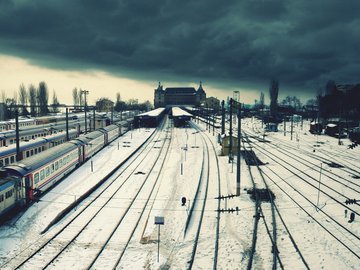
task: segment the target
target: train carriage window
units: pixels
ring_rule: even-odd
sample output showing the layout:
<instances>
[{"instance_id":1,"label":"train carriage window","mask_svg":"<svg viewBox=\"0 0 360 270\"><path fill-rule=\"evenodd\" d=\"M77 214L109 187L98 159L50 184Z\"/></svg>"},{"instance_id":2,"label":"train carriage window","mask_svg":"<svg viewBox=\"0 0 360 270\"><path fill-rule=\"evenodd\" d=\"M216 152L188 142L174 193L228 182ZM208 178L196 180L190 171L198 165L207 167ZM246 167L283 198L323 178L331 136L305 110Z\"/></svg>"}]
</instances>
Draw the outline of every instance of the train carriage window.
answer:
<instances>
[{"instance_id":1,"label":"train carriage window","mask_svg":"<svg viewBox=\"0 0 360 270\"><path fill-rule=\"evenodd\" d=\"M10 144L13 144L14 142L15 141L11 139L10 142Z\"/></svg>"},{"instance_id":2,"label":"train carriage window","mask_svg":"<svg viewBox=\"0 0 360 270\"><path fill-rule=\"evenodd\" d=\"M12 196L13 192L13 190L10 190L5 193L5 197L6 199Z\"/></svg>"},{"instance_id":3,"label":"train carriage window","mask_svg":"<svg viewBox=\"0 0 360 270\"><path fill-rule=\"evenodd\" d=\"M43 180L45 176L44 169L40 171L40 180Z\"/></svg>"},{"instance_id":4,"label":"train carriage window","mask_svg":"<svg viewBox=\"0 0 360 270\"><path fill-rule=\"evenodd\" d=\"M4 199L4 197L2 193L0 196L0 201L1 203Z\"/></svg>"},{"instance_id":5,"label":"train carriage window","mask_svg":"<svg viewBox=\"0 0 360 270\"><path fill-rule=\"evenodd\" d=\"M59 164L57 160L55 163L55 170L59 170L58 169L59 165L58 167Z\"/></svg>"},{"instance_id":6,"label":"train carriage window","mask_svg":"<svg viewBox=\"0 0 360 270\"><path fill-rule=\"evenodd\" d=\"M35 173L34 178L35 183L36 185L39 181L39 173Z\"/></svg>"},{"instance_id":7,"label":"train carriage window","mask_svg":"<svg viewBox=\"0 0 360 270\"><path fill-rule=\"evenodd\" d=\"M8 165L9 163L9 158L5 158L5 165Z\"/></svg>"},{"instance_id":8,"label":"train carriage window","mask_svg":"<svg viewBox=\"0 0 360 270\"><path fill-rule=\"evenodd\" d=\"M26 151L26 157L29 157L30 156L30 152L28 151Z\"/></svg>"},{"instance_id":9,"label":"train carriage window","mask_svg":"<svg viewBox=\"0 0 360 270\"><path fill-rule=\"evenodd\" d=\"M63 163L65 166L66 162L66 157L64 157L63 159Z\"/></svg>"},{"instance_id":10,"label":"train carriage window","mask_svg":"<svg viewBox=\"0 0 360 270\"><path fill-rule=\"evenodd\" d=\"M45 149L45 146L42 146L42 151L46 150Z\"/></svg>"},{"instance_id":11,"label":"train carriage window","mask_svg":"<svg viewBox=\"0 0 360 270\"><path fill-rule=\"evenodd\" d=\"M11 156L10 159L10 163L14 163L15 161L15 156Z\"/></svg>"},{"instance_id":12,"label":"train carriage window","mask_svg":"<svg viewBox=\"0 0 360 270\"><path fill-rule=\"evenodd\" d=\"M39 147L38 150L39 154L41 151L41 147Z\"/></svg>"},{"instance_id":13,"label":"train carriage window","mask_svg":"<svg viewBox=\"0 0 360 270\"><path fill-rule=\"evenodd\" d=\"M48 177L50 173L50 170L49 165L46 169L46 177Z\"/></svg>"},{"instance_id":14,"label":"train carriage window","mask_svg":"<svg viewBox=\"0 0 360 270\"><path fill-rule=\"evenodd\" d=\"M55 169L54 167L56 166L53 164L52 163L50 167L51 169L51 173L53 173Z\"/></svg>"},{"instance_id":15,"label":"train carriage window","mask_svg":"<svg viewBox=\"0 0 360 270\"><path fill-rule=\"evenodd\" d=\"M63 165L62 159L60 159L59 162L59 167L61 168Z\"/></svg>"},{"instance_id":16,"label":"train carriage window","mask_svg":"<svg viewBox=\"0 0 360 270\"><path fill-rule=\"evenodd\" d=\"M35 155L34 154L34 150L32 148L31 152L31 156Z\"/></svg>"},{"instance_id":17,"label":"train carriage window","mask_svg":"<svg viewBox=\"0 0 360 270\"><path fill-rule=\"evenodd\" d=\"M4 164L3 160L0 160L0 167L3 167L4 165Z\"/></svg>"},{"instance_id":18,"label":"train carriage window","mask_svg":"<svg viewBox=\"0 0 360 270\"><path fill-rule=\"evenodd\" d=\"M34 153L35 151L35 156L38 152L38 149L36 147Z\"/></svg>"}]
</instances>

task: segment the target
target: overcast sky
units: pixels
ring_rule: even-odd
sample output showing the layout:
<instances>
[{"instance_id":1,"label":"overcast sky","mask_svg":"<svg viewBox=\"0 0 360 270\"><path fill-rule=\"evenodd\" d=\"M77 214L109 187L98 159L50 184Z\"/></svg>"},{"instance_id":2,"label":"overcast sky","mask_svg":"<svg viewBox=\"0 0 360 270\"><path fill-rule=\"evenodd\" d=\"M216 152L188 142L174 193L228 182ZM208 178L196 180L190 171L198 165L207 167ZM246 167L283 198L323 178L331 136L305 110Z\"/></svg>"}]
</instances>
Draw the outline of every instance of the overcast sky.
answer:
<instances>
[{"instance_id":1,"label":"overcast sky","mask_svg":"<svg viewBox=\"0 0 360 270\"><path fill-rule=\"evenodd\" d=\"M199 80L203 81L205 90L211 95L224 98L235 90L240 90L243 100L251 102L260 95L260 91L268 92L270 78L278 78L280 82L280 95L290 94L311 97L330 79L340 82L349 83L359 82L360 60L360 0L337 1L333 0L228 0L224 1L212 0L181 1L171 0L122 0L0 0L0 48L1 72L0 89L10 93L18 88L21 82L38 84L41 79L47 82L50 90L55 90L60 101L71 102L71 90L75 87L87 88L93 100L104 95L114 99L117 91L125 98L153 99L153 91L159 80L165 87L178 86L198 86Z\"/></svg>"}]
</instances>

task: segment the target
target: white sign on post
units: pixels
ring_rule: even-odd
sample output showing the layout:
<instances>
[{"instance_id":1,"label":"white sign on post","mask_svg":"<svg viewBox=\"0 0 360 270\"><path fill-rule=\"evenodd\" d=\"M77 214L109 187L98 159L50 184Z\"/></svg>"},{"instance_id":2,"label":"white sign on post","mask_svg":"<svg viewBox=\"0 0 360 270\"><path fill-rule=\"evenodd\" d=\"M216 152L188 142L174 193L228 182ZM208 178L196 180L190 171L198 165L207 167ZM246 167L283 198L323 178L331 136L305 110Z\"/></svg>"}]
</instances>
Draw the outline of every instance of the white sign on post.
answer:
<instances>
[{"instance_id":1,"label":"white sign on post","mask_svg":"<svg viewBox=\"0 0 360 270\"><path fill-rule=\"evenodd\" d=\"M158 225L164 225L164 217L159 216L155 216L155 224Z\"/></svg>"},{"instance_id":2,"label":"white sign on post","mask_svg":"<svg viewBox=\"0 0 360 270\"><path fill-rule=\"evenodd\" d=\"M160 242L160 225L164 225L164 217L160 216L155 216L155 225L158 225L158 251L157 262L159 262L159 258Z\"/></svg>"}]
</instances>

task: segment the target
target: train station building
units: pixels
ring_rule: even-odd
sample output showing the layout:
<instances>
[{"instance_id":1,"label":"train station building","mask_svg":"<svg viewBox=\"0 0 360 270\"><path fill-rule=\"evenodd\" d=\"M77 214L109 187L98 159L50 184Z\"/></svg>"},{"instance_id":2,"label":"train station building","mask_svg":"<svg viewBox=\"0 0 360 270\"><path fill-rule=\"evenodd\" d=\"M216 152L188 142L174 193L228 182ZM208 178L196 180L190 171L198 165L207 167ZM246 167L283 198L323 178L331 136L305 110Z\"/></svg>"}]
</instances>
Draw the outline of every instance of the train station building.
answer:
<instances>
[{"instance_id":1,"label":"train station building","mask_svg":"<svg viewBox=\"0 0 360 270\"><path fill-rule=\"evenodd\" d=\"M199 106L205 101L206 97L206 93L202 87L201 81L199 87L196 91L194 87L169 87L164 89L160 82L159 83L158 88L154 90L154 107L157 108L161 107L178 106Z\"/></svg>"}]
</instances>

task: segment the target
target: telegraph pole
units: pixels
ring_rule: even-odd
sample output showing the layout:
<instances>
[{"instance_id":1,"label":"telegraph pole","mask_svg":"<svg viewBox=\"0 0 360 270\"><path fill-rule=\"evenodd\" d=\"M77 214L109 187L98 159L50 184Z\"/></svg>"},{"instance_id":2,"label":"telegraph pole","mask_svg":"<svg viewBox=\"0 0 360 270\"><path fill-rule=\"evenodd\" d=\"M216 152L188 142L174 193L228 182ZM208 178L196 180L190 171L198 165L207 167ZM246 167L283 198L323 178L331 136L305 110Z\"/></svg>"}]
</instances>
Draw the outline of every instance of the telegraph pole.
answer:
<instances>
[{"instance_id":1,"label":"telegraph pole","mask_svg":"<svg viewBox=\"0 0 360 270\"><path fill-rule=\"evenodd\" d=\"M225 111L224 102L225 104L224 100L222 100L221 105L221 135L225 134Z\"/></svg>"},{"instance_id":2,"label":"telegraph pole","mask_svg":"<svg viewBox=\"0 0 360 270\"><path fill-rule=\"evenodd\" d=\"M96 128L95 125L95 120L96 114L95 116L96 107L93 107L93 130L94 132Z\"/></svg>"},{"instance_id":3,"label":"telegraph pole","mask_svg":"<svg viewBox=\"0 0 360 270\"><path fill-rule=\"evenodd\" d=\"M284 116L284 136L286 136L286 116Z\"/></svg>"},{"instance_id":4,"label":"telegraph pole","mask_svg":"<svg viewBox=\"0 0 360 270\"><path fill-rule=\"evenodd\" d=\"M89 91L87 90L80 90L81 94L84 94L85 98L84 110L85 112L85 135L87 132L87 100L86 98L89 93Z\"/></svg>"},{"instance_id":5,"label":"telegraph pole","mask_svg":"<svg viewBox=\"0 0 360 270\"><path fill-rule=\"evenodd\" d=\"M291 117L291 141L293 138L293 114Z\"/></svg>"},{"instance_id":6,"label":"telegraph pole","mask_svg":"<svg viewBox=\"0 0 360 270\"><path fill-rule=\"evenodd\" d=\"M213 110L213 137L215 133L215 110Z\"/></svg>"},{"instance_id":7,"label":"telegraph pole","mask_svg":"<svg viewBox=\"0 0 360 270\"><path fill-rule=\"evenodd\" d=\"M70 140L69 135L69 130L68 115L68 108L66 108L66 140L69 141Z\"/></svg>"},{"instance_id":8,"label":"telegraph pole","mask_svg":"<svg viewBox=\"0 0 360 270\"><path fill-rule=\"evenodd\" d=\"M16 161L20 161L20 146L19 129L19 114L17 108L15 111L15 117L16 139Z\"/></svg>"},{"instance_id":9,"label":"telegraph pole","mask_svg":"<svg viewBox=\"0 0 360 270\"><path fill-rule=\"evenodd\" d=\"M241 103L238 103L238 110L237 114L238 120L238 126L237 147L237 178L236 191L236 195L239 196L240 196L240 162L241 144Z\"/></svg>"},{"instance_id":10,"label":"telegraph pole","mask_svg":"<svg viewBox=\"0 0 360 270\"><path fill-rule=\"evenodd\" d=\"M234 99L230 98L230 106L229 110L230 118L230 127L229 134L230 138L229 143L229 164L232 160L232 134L233 136L232 131L232 114L233 100Z\"/></svg>"}]
</instances>

